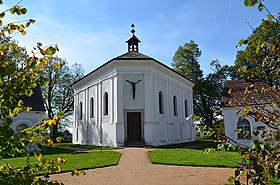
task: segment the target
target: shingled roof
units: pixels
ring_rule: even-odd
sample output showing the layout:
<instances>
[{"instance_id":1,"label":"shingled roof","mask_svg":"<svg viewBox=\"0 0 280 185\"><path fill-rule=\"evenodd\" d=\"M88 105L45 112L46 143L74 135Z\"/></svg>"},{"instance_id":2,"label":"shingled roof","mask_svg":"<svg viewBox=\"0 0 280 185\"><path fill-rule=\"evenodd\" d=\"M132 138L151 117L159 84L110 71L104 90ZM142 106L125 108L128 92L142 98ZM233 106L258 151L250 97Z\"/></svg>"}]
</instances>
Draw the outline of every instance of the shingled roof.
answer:
<instances>
[{"instance_id":1,"label":"shingled roof","mask_svg":"<svg viewBox=\"0 0 280 185\"><path fill-rule=\"evenodd\" d=\"M138 52L134 51L130 51L126 53L115 58L114 58L115 60L124 59L154 59L150 57Z\"/></svg>"},{"instance_id":2,"label":"shingled roof","mask_svg":"<svg viewBox=\"0 0 280 185\"><path fill-rule=\"evenodd\" d=\"M34 88L33 93L30 97L29 97L25 95L19 97L18 99L23 101L24 105L25 106L29 106L33 109L30 111L45 111L44 101L43 99L40 85L38 85Z\"/></svg>"},{"instance_id":3,"label":"shingled roof","mask_svg":"<svg viewBox=\"0 0 280 185\"><path fill-rule=\"evenodd\" d=\"M269 88L271 88L269 85L262 81L257 79L237 79L239 80L235 80L225 81L224 86L224 90L222 96L222 106L225 107L229 107L241 105L249 105L264 104L268 104L277 101L279 101L280 94L278 89L274 90ZM270 89L269 92L265 90ZM231 91L231 93L230 94L227 92Z\"/></svg>"}]
</instances>

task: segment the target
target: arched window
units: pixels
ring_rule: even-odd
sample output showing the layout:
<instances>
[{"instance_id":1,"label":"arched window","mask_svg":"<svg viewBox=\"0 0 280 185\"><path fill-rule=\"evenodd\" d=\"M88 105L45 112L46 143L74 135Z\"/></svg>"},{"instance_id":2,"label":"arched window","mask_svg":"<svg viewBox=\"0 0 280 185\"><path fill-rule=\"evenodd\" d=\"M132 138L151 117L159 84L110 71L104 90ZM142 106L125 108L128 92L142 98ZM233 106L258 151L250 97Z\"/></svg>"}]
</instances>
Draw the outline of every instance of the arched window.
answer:
<instances>
[{"instance_id":1,"label":"arched window","mask_svg":"<svg viewBox=\"0 0 280 185\"><path fill-rule=\"evenodd\" d=\"M177 98L174 94L173 99L173 106L174 112L174 116L178 116L177 103Z\"/></svg>"},{"instance_id":2,"label":"arched window","mask_svg":"<svg viewBox=\"0 0 280 185\"><path fill-rule=\"evenodd\" d=\"M80 106L79 109L80 107L79 115L79 119L82 120L83 108L83 104L84 103L80 102Z\"/></svg>"},{"instance_id":3,"label":"arched window","mask_svg":"<svg viewBox=\"0 0 280 185\"><path fill-rule=\"evenodd\" d=\"M103 108L103 112L104 110L103 114L104 116L108 115L109 106L108 108L109 104L108 106L108 93L106 92L104 93Z\"/></svg>"},{"instance_id":4,"label":"arched window","mask_svg":"<svg viewBox=\"0 0 280 185\"><path fill-rule=\"evenodd\" d=\"M94 99L92 96L90 99L90 118L93 118L94 116Z\"/></svg>"},{"instance_id":5,"label":"arched window","mask_svg":"<svg viewBox=\"0 0 280 185\"><path fill-rule=\"evenodd\" d=\"M185 113L185 117L188 117L188 102L186 98L184 102Z\"/></svg>"},{"instance_id":6,"label":"arched window","mask_svg":"<svg viewBox=\"0 0 280 185\"><path fill-rule=\"evenodd\" d=\"M17 133L18 133L22 130L27 129L25 128L29 128L29 126L25 123L21 123L17 125L15 130L16 132Z\"/></svg>"},{"instance_id":7,"label":"arched window","mask_svg":"<svg viewBox=\"0 0 280 185\"><path fill-rule=\"evenodd\" d=\"M251 135L251 133L250 122L246 119L244 118L240 120L237 123L237 129L239 130L237 134L237 138L240 139L246 139L246 135L248 134Z\"/></svg>"},{"instance_id":8,"label":"arched window","mask_svg":"<svg viewBox=\"0 0 280 185\"><path fill-rule=\"evenodd\" d=\"M160 91L159 94L159 114L164 114L164 100L162 91Z\"/></svg>"}]
</instances>

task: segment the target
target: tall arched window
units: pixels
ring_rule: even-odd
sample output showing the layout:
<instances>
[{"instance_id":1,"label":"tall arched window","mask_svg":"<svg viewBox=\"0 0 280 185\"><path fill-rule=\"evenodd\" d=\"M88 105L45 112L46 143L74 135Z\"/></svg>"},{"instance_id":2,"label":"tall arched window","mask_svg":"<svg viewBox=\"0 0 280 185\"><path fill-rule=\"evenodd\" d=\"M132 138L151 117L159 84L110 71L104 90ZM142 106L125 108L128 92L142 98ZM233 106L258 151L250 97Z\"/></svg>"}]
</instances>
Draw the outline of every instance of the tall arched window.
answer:
<instances>
[{"instance_id":1,"label":"tall arched window","mask_svg":"<svg viewBox=\"0 0 280 185\"><path fill-rule=\"evenodd\" d=\"M185 117L188 117L188 102L186 98L184 102L185 113Z\"/></svg>"},{"instance_id":2,"label":"tall arched window","mask_svg":"<svg viewBox=\"0 0 280 185\"><path fill-rule=\"evenodd\" d=\"M174 116L178 116L177 103L177 98L174 94L173 99L173 106L174 112Z\"/></svg>"},{"instance_id":3,"label":"tall arched window","mask_svg":"<svg viewBox=\"0 0 280 185\"><path fill-rule=\"evenodd\" d=\"M94 116L94 99L92 96L90 99L90 118L93 118Z\"/></svg>"},{"instance_id":4,"label":"tall arched window","mask_svg":"<svg viewBox=\"0 0 280 185\"><path fill-rule=\"evenodd\" d=\"M107 106L109 106L108 103L108 94L106 91L104 94L103 109L104 112L103 113L104 116L108 115L108 113L109 107Z\"/></svg>"},{"instance_id":5,"label":"tall arched window","mask_svg":"<svg viewBox=\"0 0 280 185\"><path fill-rule=\"evenodd\" d=\"M79 115L79 119L82 120L83 108L83 104L84 103L80 102L80 106L79 109L80 107Z\"/></svg>"},{"instance_id":6,"label":"tall arched window","mask_svg":"<svg viewBox=\"0 0 280 185\"><path fill-rule=\"evenodd\" d=\"M237 123L237 129L239 130L237 134L237 138L240 139L246 139L246 135L248 134L251 135L251 133L250 122L246 119L244 118L240 120Z\"/></svg>"},{"instance_id":7,"label":"tall arched window","mask_svg":"<svg viewBox=\"0 0 280 185\"><path fill-rule=\"evenodd\" d=\"M162 91L160 91L159 94L159 114L164 114L164 100Z\"/></svg>"}]
</instances>

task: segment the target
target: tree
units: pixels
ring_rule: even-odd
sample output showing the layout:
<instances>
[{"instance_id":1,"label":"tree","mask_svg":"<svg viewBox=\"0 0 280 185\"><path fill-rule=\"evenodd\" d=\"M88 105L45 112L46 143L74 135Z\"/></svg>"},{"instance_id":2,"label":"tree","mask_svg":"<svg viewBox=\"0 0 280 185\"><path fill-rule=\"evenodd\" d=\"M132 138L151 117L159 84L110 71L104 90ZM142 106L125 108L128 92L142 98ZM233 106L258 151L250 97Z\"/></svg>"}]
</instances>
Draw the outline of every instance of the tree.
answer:
<instances>
[{"instance_id":1,"label":"tree","mask_svg":"<svg viewBox=\"0 0 280 185\"><path fill-rule=\"evenodd\" d=\"M22 101L18 101L16 97L23 96L21 95L31 96L35 87L39 81L40 77L43 73L42 68L47 62L46 58L50 57L58 50L56 46L43 47L39 42L36 48L30 56L26 54L25 50L21 47L18 46L16 42L10 39L13 33L18 32L25 36L26 32L26 28L36 21L30 19L26 21L19 21L5 25L3 25L3 20L7 13L21 15L27 13L27 9L22 7L19 5L21 1L15 5L0 13L0 66L0 121L1 119L0 129L0 184L60 184L59 182L53 181L45 181L38 175L47 172L59 172L61 169L59 164L65 163L65 159L58 157L54 159L43 159L42 154L38 151L34 153L35 157L38 161L38 163L34 164L29 163L29 158L31 154L25 153L27 144L35 144L40 145L44 143L51 144L51 140L47 140L45 136L49 127L55 124L59 117L55 115L52 119L43 121L32 128L25 129L16 134L10 127L12 120L10 117L16 117L21 111L29 111L31 107L25 107ZM16 169L9 165L2 162L2 158L6 156L13 157L17 155L26 155L25 165ZM3 1L1 0L0 5L3 5Z\"/></svg>"},{"instance_id":2,"label":"tree","mask_svg":"<svg viewBox=\"0 0 280 185\"><path fill-rule=\"evenodd\" d=\"M73 114L74 104L73 90L71 86L74 82L83 77L84 70L83 70L81 65L77 64L73 64L70 68L67 64L66 60L57 57L53 57L48 60L48 64L43 67L44 74L43 75L43 79L46 80L46 84L42 88L43 95L46 109L47 109L47 115L49 119L60 112L64 112L62 118L58 120L57 124L53 125L52 130L52 138L55 139L58 135L58 129L61 125L60 123L68 117Z\"/></svg>"},{"instance_id":3,"label":"tree","mask_svg":"<svg viewBox=\"0 0 280 185\"><path fill-rule=\"evenodd\" d=\"M280 17L273 16L265 6L262 1L252 0L250 1L244 0L244 4L248 7L258 5L258 9L261 11L266 10L268 14L267 16L267 20L264 20L258 28L254 29L252 34L246 39L242 39L237 46L245 45L245 50L237 54L236 65L239 67L238 72L241 78L258 79L263 82L263 86L259 88L253 85L247 88L244 93L247 99L246 104L238 98L234 98L235 102L246 108L240 110L242 113L241 117L251 116L257 121L262 122L266 127L254 131L253 137L248 137L254 141L248 149L242 149L241 155L244 161L248 161L248 176L253 184L267 184L273 177L279 181L280 177L280 142L279 144L280 138L280 89L279 85L280 79L280 54L279 50L280 44ZM242 60L246 60L247 65L243 66L239 66ZM262 97L262 101L258 101L257 97ZM239 171L237 177L242 174L240 170ZM239 180L235 179L235 181L238 185Z\"/></svg>"},{"instance_id":4,"label":"tree","mask_svg":"<svg viewBox=\"0 0 280 185\"><path fill-rule=\"evenodd\" d=\"M201 55L201 51L198 47L198 46L195 42L191 40L189 43L184 44L184 46L180 46L173 57L173 61L172 65L173 69L189 79L194 82L196 82L200 81L203 77L203 72L200 68L200 66L198 62L198 59Z\"/></svg>"},{"instance_id":5,"label":"tree","mask_svg":"<svg viewBox=\"0 0 280 185\"><path fill-rule=\"evenodd\" d=\"M269 47L274 46L279 47L280 39L280 23L277 21L267 20L263 20L261 24L257 28L253 30L252 34L246 40L242 39L239 44L243 44L247 47L243 50L238 51L236 58L235 64L235 68L239 74L239 76L244 76L243 72L244 72L245 68L251 69L246 71L246 77L250 78L254 78L261 79L265 81L270 84L275 83L279 83L279 79L277 79L277 75L270 75L272 71L280 73L277 69L279 69L279 64L276 57L273 63L271 60L268 66L264 59L267 57L271 58L275 56L275 54L271 53L271 49L275 51L277 50ZM261 47L260 48L260 44L266 44Z\"/></svg>"},{"instance_id":6,"label":"tree","mask_svg":"<svg viewBox=\"0 0 280 185\"><path fill-rule=\"evenodd\" d=\"M236 77L249 79L253 81L257 81L261 85L256 86L253 84L246 88L246 90L240 94L235 93L233 89L229 90L229 95L232 96L231 104L236 106L241 114L240 118L248 116L254 118L256 122L261 122L267 127L261 127L254 131L252 136L245 132L244 133L247 139L253 140L252 144L248 147L244 147L237 144L232 147L226 143L219 146L218 149L223 149L230 148L238 151L244 162L235 172L235 176L229 178L229 181L237 185L241 184L239 179L241 175L246 175L252 184L268 184L272 178L279 180L280 178L279 168L280 164L280 100L280 89L279 85L280 75L280 55L279 48L280 44L279 29L279 25L280 17L273 16L265 6L263 0L244 0L245 7L253 7L257 5L260 11L266 10L268 13L267 20L264 20L258 28L254 29L252 34L247 39L243 39L239 42L238 47L245 46L245 50L238 51L234 68ZM220 138L232 140L231 138L225 137L224 133L215 131L215 129L207 128L207 134L219 133Z\"/></svg>"},{"instance_id":7,"label":"tree","mask_svg":"<svg viewBox=\"0 0 280 185\"><path fill-rule=\"evenodd\" d=\"M175 70L189 79L195 83L193 91L194 97L194 113L197 118L201 123L203 125L212 126L216 124L214 123L221 122L215 117L219 114L216 114L220 108L220 104L223 82L228 77L229 73L229 66L221 66L218 60L214 60L210 63L213 68L213 73L208 74L206 77L203 77L203 72L200 68L198 60L201 54L197 44L192 40L183 46L179 46L179 47L174 56L172 65Z\"/></svg>"}]
</instances>

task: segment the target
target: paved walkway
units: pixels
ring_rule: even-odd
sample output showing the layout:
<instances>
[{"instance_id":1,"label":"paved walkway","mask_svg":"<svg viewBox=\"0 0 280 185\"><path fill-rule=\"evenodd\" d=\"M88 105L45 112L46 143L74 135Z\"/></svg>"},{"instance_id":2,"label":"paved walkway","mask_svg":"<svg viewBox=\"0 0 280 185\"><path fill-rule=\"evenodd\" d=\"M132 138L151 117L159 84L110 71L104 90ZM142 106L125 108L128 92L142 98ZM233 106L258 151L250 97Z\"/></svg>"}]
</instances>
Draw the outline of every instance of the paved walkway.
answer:
<instances>
[{"instance_id":1,"label":"paved walkway","mask_svg":"<svg viewBox=\"0 0 280 185\"><path fill-rule=\"evenodd\" d=\"M93 184L100 185L222 185L226 183L229 176L233 175L234 169L225 168L195 167L178 166L168 165L155 165L150 163L147 153L147 149L143 148L127 148L123 149L117 150L118 152L122 152L122 156L117 166L88 170L85 171L87 175L78 177L76 176L73 177L68 173L52 175L51 179L55 179L61 181L66 185L89 185Z\"/></svg>"}]
</instances>

